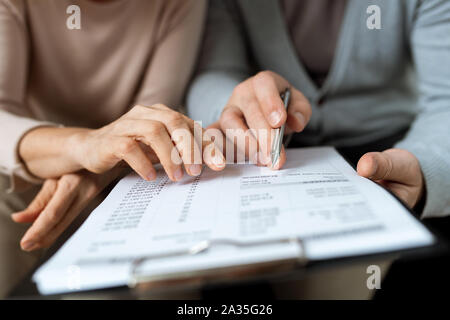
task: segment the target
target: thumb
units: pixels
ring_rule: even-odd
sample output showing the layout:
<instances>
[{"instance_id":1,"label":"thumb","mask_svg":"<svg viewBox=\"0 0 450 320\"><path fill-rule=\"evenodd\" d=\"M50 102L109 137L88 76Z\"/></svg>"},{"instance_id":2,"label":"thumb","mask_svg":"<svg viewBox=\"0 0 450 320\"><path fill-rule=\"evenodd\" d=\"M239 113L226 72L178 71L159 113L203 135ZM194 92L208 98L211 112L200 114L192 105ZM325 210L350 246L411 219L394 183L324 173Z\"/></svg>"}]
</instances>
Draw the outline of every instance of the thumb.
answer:
<instances>
[{"instance_id":1,"label":"thumb","mask_svg":"<svg viewBox=\"0 0 450 320\"><path fill-rule=\"evenodd\" d=\"M376 181L380 180L384 180L398 182L404 184L415 184L417 177L417 172L415 169L420 168L418 162L414 156L406 150L396 149L390 149L383 152L370 152L362 156L357 165L357 171L359 175Z\"/></svg>"},{"instance_id":2,"label":"thumb","mask_svg":"<svg viewBox=\"0 0 450 320\"><path fill-rule=\"evenodd\" d=\"M30 223L34 221L38 217L42 211L46 206L52 197L56 189L57 184L56 180L50 179L52 180L46 180L38 194L36 196L25 210L12 214L12 218L14 222L21 223Z\"/></svg>"}]
</instances>

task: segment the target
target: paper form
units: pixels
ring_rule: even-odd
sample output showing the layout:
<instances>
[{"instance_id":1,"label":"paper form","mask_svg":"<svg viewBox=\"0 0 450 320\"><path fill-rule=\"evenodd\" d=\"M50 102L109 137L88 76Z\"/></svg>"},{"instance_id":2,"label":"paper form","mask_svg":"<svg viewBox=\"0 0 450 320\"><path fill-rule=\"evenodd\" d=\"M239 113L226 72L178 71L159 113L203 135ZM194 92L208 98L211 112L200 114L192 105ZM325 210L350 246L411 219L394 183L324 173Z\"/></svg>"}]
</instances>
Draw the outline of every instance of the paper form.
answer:
<instances>
[{"instance_id":1,"label":"paper form","mask_svg":"<svg viewBox=\"0 0 450 320\"><path fill-rule=\"evenodd\" d=\"M195 256L179 256L152 260L145 264L145 270L149 275L169 271L174 272L268 261L304 255L313 260L382 252L428 245L433 242L433 236L391 195L373 182L358 176L351 166L332 148L307 148L288 150L286 164L282 170L276 171L251 165L230 165L222 172L214 172L206 168L201 176L196 178L187 177L179 183L171 182L162 171L154 182L146 182L133 173L121 180L106 199L90 216L74 235L33 277L43 294L108 287L125 284L130 274L130 262L141 256L166 254L189 248L203 241L212 240L227 240L250 244L265 241L297 237L303 240L305 250L292 243L276 243L269 245L240 248L230 245L216 246L206 253ZM73 286L74 279L79 282Z\"/></svg>"}]
</instances>

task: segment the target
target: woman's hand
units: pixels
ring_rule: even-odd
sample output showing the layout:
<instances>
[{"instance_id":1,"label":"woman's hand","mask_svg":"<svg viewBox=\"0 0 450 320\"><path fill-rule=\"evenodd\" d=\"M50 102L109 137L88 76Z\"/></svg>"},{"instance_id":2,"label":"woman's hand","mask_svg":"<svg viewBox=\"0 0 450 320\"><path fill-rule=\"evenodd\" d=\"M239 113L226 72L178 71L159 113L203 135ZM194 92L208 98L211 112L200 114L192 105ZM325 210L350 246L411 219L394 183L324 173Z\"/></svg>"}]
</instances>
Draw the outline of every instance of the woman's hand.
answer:
<instances>
[{"instance_id":1,"label":"woman's hand","mask_svg":"<svg viewBox=\"0 0 450 320\"><path fill-rule=\"evenodd\" d=\"M153 180L156 176L152 163L160 162L172 181L178 181L183 177L182 163L189 175L196 176L200 174L204 163L214 170L222 170L225 166L225 160L221 151L194 121L183 115L163 105L155 105L150 107L136 106L122 117L108 125L96 130L81 128L65 128L43 127L36 128L25 134L19 145L19 154L29 171L36 176L45 179L59 178L63 175L85 169L91 172L100 174L108 171L124 160L131 167L145 180Z\"/></svg>"},{"instance_id":2,"label":"woman's hand","mask_svg":"<svg viewBox=\"0 0 450 320\"><path fill-rule=\"evenodd\" d=\"M98 130L85 131L78 134L74 146L74 156L79 164L90 172L99 173L105 172L116 166L120 161L124 161L145 180L152 180L156 178L156 172L151 162L160 162L171 180L178 181L182 179L183 175L182 163L188 175L197 176L202 172L202 163L204 162L213 170L222 170L225 166L225 160L220 149L215 147L213 152L203 152L203 128L196 128L194 121L181 114L163 105L155 105L150 107L137 106L116 121Z\"/></svg>"},{"instance_id":3,"label":"woman's hand","mask_svg":"<svg viewBox=\"0 0 450 320\"><path fill-rule=\"evenodd\" d=\"M377 182L390 190L406 203L411 209L417 204L424 194L425 184L419 161L413 154L405 150L399 149L390 149L383 152L373 152L363 155L359 161L357 167L358 174Z\"/></svg>"},{"instance_id":4,"label":"woman's hand","mask_svg":"<svg viewBox=\"0 0 450 320\"><path fill-rule=\"evenodd\" d=\"M46 180L41 189L29 206L25 210L13 214L12 219L18 223L32 223L31 227L26 232L21 241L21 246L23 250L28 251L49 247L98 194L120 174L121 169L115 168L106 174L99 175L85 171L83 172L65 175L58 179L52 179Z\"/></svg>"},{"instance_id":5,"label":"woman's hand","mask_svg":"<svg viewBox=\"0 0 450 320\"><path fill-rule=\"evenodd\" d=\"M301 92L294 88L282 77L274 72L264 71L244 81L235 88L221 115L220 120L210 127L215 128L220 128L225 134L229 141L234 141L240 137L247 140L244 146L237 145L237 149L254 163L271 167L275 169L281 168L285 161L285 150L282 150L280 161L273 167L270 158L272 135L272 129L278 128L287 123L285 133L300 132L305 128L311 116L311 108L308 101ZM286 88L291 88L291 98L287 113L280 95Z\"/></svg>"}]
</instances>

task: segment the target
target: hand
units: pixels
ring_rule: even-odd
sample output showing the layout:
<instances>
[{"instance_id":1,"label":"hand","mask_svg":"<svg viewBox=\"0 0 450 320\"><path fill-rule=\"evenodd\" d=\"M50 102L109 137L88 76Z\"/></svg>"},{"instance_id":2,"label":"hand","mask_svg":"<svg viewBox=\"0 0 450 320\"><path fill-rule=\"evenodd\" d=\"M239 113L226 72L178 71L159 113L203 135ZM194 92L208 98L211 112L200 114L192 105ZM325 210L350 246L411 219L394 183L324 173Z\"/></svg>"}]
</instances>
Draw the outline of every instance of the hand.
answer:
<instances>
[{"instance_id":1,"label":"hand","mask_svg":"<svg viewBox=\"0 0 450 320\"><path fill-rule=\"evenodd\" d=\"M156 178L156 172L151 162L160 162L171 180L179 182L183 176L182 163L190 176L197 176L201 173L203 160L212 169L217 171L223 169L225 165L225 160L219 148L214 148L213 152L202 152L203 136L202 130L200 127L200 138L194 135L195 127L194 121L179 113L163 105L155 105L150 107L137 106L116 121L104 127L97 130L84 131L76 135L74 146L74 156L83 168L95 173L102 173L108 171L123 160L145 180L152 180ZM206 143L203 147L210 146Z\"/></svg>"},{"instance_id":2,"label":"hand","mask_svg":"<svg viewBox=\"0 0 450 320\"><path fill-rule=\"evenodd\" d=\"M411 208L415 206L423 196L425 186L423 176L419 162L415 156L406 150L398 149L390 149L383 152L373 152L363 155L359 161L357 167L358 174L377 182L393 192L397 196L402 200Z\"/></svg>"},{"instance_id":3,"label":"hand","mask_svg":"<svg viewBox=\"0 0 450 320\"><path fill-rule=\"evenodd\" d=\"M26 133L19 142L18 155L30 173L43 179L56 179L64 175L85 169L94 173L103 173L114 167L120 162L125 162L135 170L143 179L153 180L156 176L152 163L160 162L171 179L177 181L183 177L182 163L189 175L199 175L205 162L212 170L222 170L225 166L225 160L215 142L216 131L211 134L205 134L200 126L187 117L163 105L155 105L150 107L136 106L125 115L108 125L96 130L74 127L70 128L40 127L35 128Z\"/></svg>"},{"instance_id":4,"label":"hand","mask_svg":"<svg viewBox=\"0 0 450 320\"><path fill-rule=\"evenodd\" d=\"M275 73L268 71L264 71L248 79L237 86L223 111L219 121L211 126L215 128L220 128L225 134L229 140L234 141L237 130L242 130L249 142L244 145L237 145L238 150L254 163L278 169L282 167L286 157L284 148L279 162L273 165L270 158L272 129L281 127L286 122L286 133L295 132L301 132L306 127L311 115L311 108L309 103L302 93L294 88L283 78ZM279 94L287 88L291 88L291 97L287 114ZM236 130L234 133L229 129ZM251 128L253 132L247 130Z\"/></svg>"},{"instance_id":5,"label":"hand","mask_svg":"<svg viewBox=\"0 0 450 320\"><path fill-rule=\"evenodd\" d=\"M32 223L31 227L26 232L21 241L21 246L23 250L28 251L49 247L63 232L82 211L95 197L102 190L118 176L121 170L116 168L106 174L99 175L84 171L79 173L69 174L65 175L58 179L49 179L45 181L40 191L25 210L13 214L12 219L18 223Z\"/></svg>"}]
</instances>

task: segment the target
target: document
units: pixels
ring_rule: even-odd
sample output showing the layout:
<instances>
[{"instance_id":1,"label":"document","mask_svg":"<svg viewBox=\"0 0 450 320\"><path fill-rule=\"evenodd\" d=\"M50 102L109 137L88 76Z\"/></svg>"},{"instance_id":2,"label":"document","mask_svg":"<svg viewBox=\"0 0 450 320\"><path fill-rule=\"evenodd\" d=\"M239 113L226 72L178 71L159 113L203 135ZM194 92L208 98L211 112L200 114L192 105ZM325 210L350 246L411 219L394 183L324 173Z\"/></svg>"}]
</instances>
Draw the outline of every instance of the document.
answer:
<instances>
[{"instance_id":1,"label":"document","mask_svg":"<svg viewBox=\"0 0 450 320\"><path fill-rule=\"evenodd\" d=\"M148 257L142 268L149 275L201 270L302 257L312 260L319 260L393 251L430 245L435 241L433 235L415 219L403 205L379 185L357 175L355 171L332 147L288 149L286 163L282 170L276 171L248 164L228 166L223 172L215 172L206 168L199 178L186 177L180 182L171 182L161 170L156 181L146 182L133 173L122 179L79 229L52 258L39 268L33 277L41 293L48 294L102 288L126 284L130 277L133 260ZM198 246L207 245L209 249L197 254L191 254Z\"/></svg>"}]
</instances>

